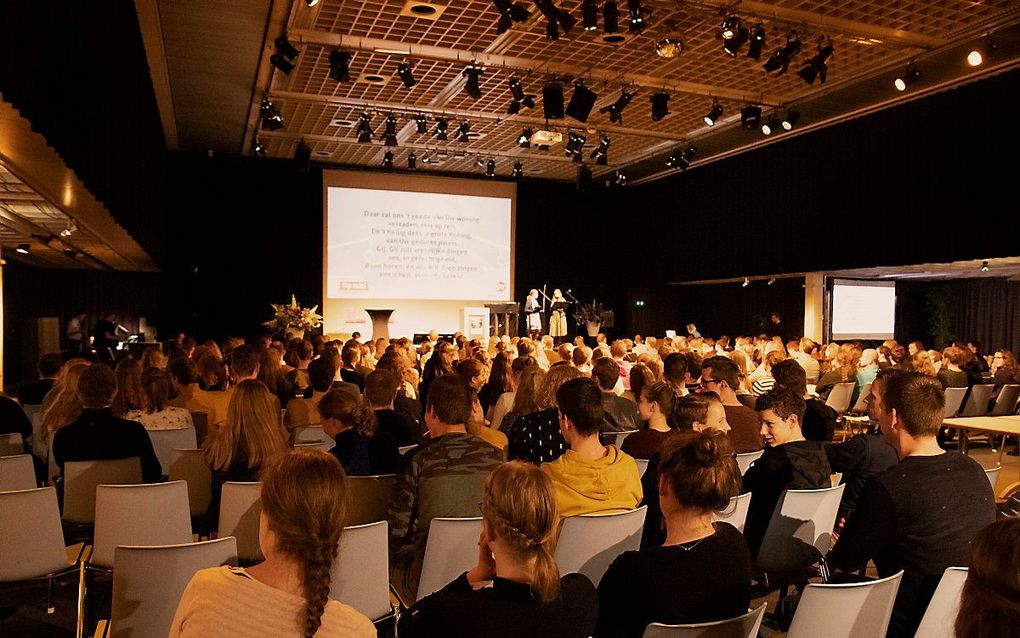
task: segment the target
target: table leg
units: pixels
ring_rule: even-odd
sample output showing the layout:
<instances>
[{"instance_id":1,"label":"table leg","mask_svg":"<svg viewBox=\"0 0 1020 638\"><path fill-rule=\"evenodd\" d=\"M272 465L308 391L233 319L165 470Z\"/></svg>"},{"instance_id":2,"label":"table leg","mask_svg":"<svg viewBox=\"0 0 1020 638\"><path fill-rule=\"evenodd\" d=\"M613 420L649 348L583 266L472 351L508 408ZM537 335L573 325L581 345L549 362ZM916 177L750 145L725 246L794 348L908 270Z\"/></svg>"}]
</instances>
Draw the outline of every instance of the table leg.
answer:
<instances>
[{"instance_id":1,"label":"table leg","mask_svg":"<svg viewBox=\"0 0 1020 638\"><path fill-rule=\"evenodd\" d=\"M959 435L959 450L961 454L967 455L969 451L969 447L968 430L965 428L957 428Z\"/></svg>"}]
</instances>

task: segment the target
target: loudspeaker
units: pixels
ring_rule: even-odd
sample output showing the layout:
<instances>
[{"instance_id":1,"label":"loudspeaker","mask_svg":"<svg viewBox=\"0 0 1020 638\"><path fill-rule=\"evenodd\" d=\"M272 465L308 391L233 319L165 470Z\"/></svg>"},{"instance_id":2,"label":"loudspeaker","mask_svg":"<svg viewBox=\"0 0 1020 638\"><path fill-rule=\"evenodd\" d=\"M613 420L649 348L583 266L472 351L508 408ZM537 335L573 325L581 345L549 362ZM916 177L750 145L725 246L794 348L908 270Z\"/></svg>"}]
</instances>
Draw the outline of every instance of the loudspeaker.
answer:
<instances>
[{"instance_id":1,"label":"loudspeaker","mask_svg":"<svg viewBox=\"0 0 1020 638\"><path fill-rule=\"evenodd\" d=\"M544 115L545 119L563 119L564 115L564 100L563 85L557 81L543 85L543 101Z\"/></svg>"},{"instance_id":2,"label":"loudspeaker","mask_svg":"<svg viewBox=\"0 0 1020 638\"><path fill-rule=\"evenodd\" d=\"M597 94L592 91L579 82L574 85L574 92L566 108L566 115L581 122L586 122L593 107L597 99Z\"/></svg>"}]
</instances>

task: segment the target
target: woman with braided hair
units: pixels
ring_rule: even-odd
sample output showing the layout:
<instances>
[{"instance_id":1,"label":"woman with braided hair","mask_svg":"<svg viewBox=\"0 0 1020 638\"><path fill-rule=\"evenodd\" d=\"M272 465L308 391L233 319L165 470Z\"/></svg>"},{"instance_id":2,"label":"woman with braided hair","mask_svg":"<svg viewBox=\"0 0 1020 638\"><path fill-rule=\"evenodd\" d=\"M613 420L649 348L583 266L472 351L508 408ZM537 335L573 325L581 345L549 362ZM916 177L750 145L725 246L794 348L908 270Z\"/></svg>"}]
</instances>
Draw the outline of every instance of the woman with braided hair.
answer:
<instances>
[{"instance_id":1,"label":"woman with braided hair","mask_svg":"<svg viewBox=\"0 0 1020 638\"><path fill-rule=\"evenodd\" d=\"M592 635L597 617L598 603L595 588L585 575L575 573L560 577L554 557L560 526L555 494L551 480L536 465L510 461L499 466L486 477L480 507L483 519L483 530L479 540L479 559L477 565L439 591L419 601L400 619L399 634L402 638L465 636L551 638L582 638Z\"/></svg>"},{"instance_id":2,"label":"woman with braided hair","mask_svg":"<svg viewBox=\"0 0 1020 638\"><path fill-rule=\"evenodd\" d=\"M170 638L235 636L262 637L375 638L376 632L371 621L352 608L329 598L330 572L337 555L340 534L345 523L346 497L345 475L341 465L332 455L318 451L296 451L284 456L263 475L259 542L265 561L247 569L225 566L197 571L183 594L171 627Z\"/></svg>"}]
</instances>

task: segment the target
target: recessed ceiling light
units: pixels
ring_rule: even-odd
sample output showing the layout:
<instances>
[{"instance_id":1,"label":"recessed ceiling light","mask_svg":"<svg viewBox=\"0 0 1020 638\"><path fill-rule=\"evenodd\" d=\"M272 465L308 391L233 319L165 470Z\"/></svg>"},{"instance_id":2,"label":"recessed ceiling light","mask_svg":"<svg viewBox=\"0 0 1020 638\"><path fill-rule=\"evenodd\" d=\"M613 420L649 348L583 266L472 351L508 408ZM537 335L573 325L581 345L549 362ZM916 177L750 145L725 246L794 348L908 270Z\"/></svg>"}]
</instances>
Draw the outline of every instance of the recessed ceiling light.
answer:
<instances>
[{"instance_id":1,"label":"recessed ceiling light","mask_svg":"<svg viewBox=\"0 0 1020 638\"><path fill-rule=\"evenodd\" d=\"M356 124L354 121L345 119L336 119L331 122L331 126L344 127L352 127Z\"/></svg>"},{"instance_id":2,"label":"recessed ceiling light","mask_svg":"<svg viewBox=\"0 0 1020 638\"><path fill-rule=\"evenodd\" d=\"M367 73L361 75L358 79L359 82L380 85L384 84L388 81L388 77L383 75L371 73Z\"/></svg>"},{"instance_id":3,"label":"recessed ceiling light","mask_svg":"<svg viewBox=\"0 0 1020 638\"><path fill-rule=\"evenodd\" d=\"M434 21L440 17L446 7L419 0L408 0L401 9L399 15L412 17L413 18Z\"/></svg>"},{"instance_id":4,"label":"recessed ceiling light","mask_svg":"<svg viewBox=\"0 0 1020 638\"><path fill-rule=\"evenodd\" d=\"M615 45L619 45L625 43L629 38L625 33L604 33L596 37L596 39L606 44Z\"/></svg>"},{"instance_id":5,"label":"recessed ceiling light","mask_svg":"<svg viewBox=\"0 0 1020 638\"><path fill-rule=\"evenodd\" d=\"M403 49L387 48L375 48L374 51L376 53L390 55L396 55L405 56L405 57L410 55L410 48Z\"/></svg>"},{"instance_id":6,"label":"recessed ceiling light","mask_svg":"<svg viewBox=\"0 0 1020 638\"><path fill-rule=\"evenodd\" d=\"M331 156L331 152L321 151L316 151L314 154L317 156L323 157L327 157Z\"/></svg>"}]
</instances>

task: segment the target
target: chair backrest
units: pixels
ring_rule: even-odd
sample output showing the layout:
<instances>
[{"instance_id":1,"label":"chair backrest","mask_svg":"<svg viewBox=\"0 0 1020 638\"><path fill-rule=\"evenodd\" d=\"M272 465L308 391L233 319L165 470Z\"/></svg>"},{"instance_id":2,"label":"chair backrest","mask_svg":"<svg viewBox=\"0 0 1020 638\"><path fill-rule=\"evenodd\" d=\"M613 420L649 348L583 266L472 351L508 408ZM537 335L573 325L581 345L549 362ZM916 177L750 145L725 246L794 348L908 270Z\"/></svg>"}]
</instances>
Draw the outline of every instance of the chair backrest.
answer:
<instances>
[{"instance_id":1,"label":"chair backrest","mask_svg":"<svg viewBox=\"0 0 1020 638\"><path fill-rule=\"evenodd\" d=\"M118 545L147 546L182 544L192 542L192 532L186 482L181 480L167 483L127 485L99 485L96 491L96 512L94 546L91 563L103 567L113 567L114 551Z\"/></svg>"},{"instance_id":2,"label":"chair backrest","mask_svg":"<svg viewBox=\"0 0 1020 638\"><path fill-rule=\"evenodd\" d=\"M30 490L38 487L36 482L32 457L29 453L9 456L0 456L0 491Z\"/></svg>"},{"instance_id":3,"label":"chair backrest","mask_svg":"<svg viewBox=\"0 0 1020 638\"><path fill-rule=\"evenodd\" d=\"M9 456L24 454L24 442L21 433L8 433L4 434L0 434L0 456Z\"/></svg>"},{"instance_id":4,"label":"chair backrest","mask_svg":"<svg viewBox=\"0 0 1020 638\"><path fill-rule=\"evenodd\" d=\"M386 521L379 521L370 524L346 527L341 535L338 555L331 571L330 597L349 605L372 620L377 620L390 613L388 546L388 525Z\"/></svg>"},{"instance_id":5,"label":"chair backrest","mask_svg":"<svg viewBox=\"0 0 1020 638\"><path fill-rule=\"evenodd\" d=\"M59 513L55 487L46 487L19 491L0 492L0 537L3 543L3 549L0 553L0 582L18 581L44 576L69 567Z\"/></svg>"},{"instance_id":6,"label":"chair backrest","mask_svg":"<svg viewBox=\"0 0 1020 638\"><path fill-rule=\"evenodd\" d=\"M202 449L174 449L171 453L171 459L168 472L170 481L183 480L187 485L191 517L197 517L203 515L208 509L211 498L211 488L212 474L203 456Z\"/></svg>"},{"instance_id":7,"label":"chair backrest","mask_svg":"<svg viewBox=\"0 0 1020 638\"><path fill-rule=\"evenodd\" d=\"M259 522L261 511L261 482L225 482L222 487L218 529L218 535L236 537L238 559L243 562L250 562L262 558L259 543Z\"/></svg>"},{"instance_id":8,"label":"chair backrest","mask_svg":"<svg viewBox=\"0 0 1020 638\"><path fill-rule=\"evenodd\" d=\"M208 433L208 412L191 412L192 419L194 427L195 426L197 446L201 446L205 439Z\"/></svg>"},{"instance_id":9,"label":"chair backrest","mask_svg":"<svg viewBox=\"0 0 1020 638\"><path fill-rule=\"evenodd\" d=\"M955 638L954 626L959 610L962 590L968 574L968 567L947 567L933 595L916 633L915 638Z\"/></svg>"},{"instance_id":10,"label":"chair backrest","mask_svg":"<svg viewBox=\"0 0 1020 638\"><path fill-rule=\"evenodd\" d=\"M714 512L714 520L728 523L734 526L741 532L743 532L749 508L751 493L745 493L731 498L729 507L722 512Z\"/></svg>"},{"instance_id":11,"label":"chair backrest","mask_svg":"<svg viewBox=\"0 0 1020 638\"><path fill-rule=\"evenodd\" d=\"M830 482L832 487L834 487L841 484L843 479L843 472L835 472L830 475Z\"/></svg>"},{"instance_id":12,"label":"chair backrest","mask_svg":"<svg viewBox=\"0 0 1020 638\"><path fill-rule=\"evenodd\" d=\"M471 518L435 518L431 521L416 599L419 600L443 587L476 564L478 553L478 540L482 530L482 517Z\"/></svg>"},{"instance_id":13,"label":"chair backrest","mask_svg":"<svg viewBox=\"0 0 1020 638\"><path fill-rule=\"evenodd\" d=\"M649 624L644 631L643 638L756 638L765 612L766 603L762 603L759 607L740 616L726 620L696 624L668 625L657 623Z\"/></svg>"},{"instance_id":14,"label":"chair backrest","mask_svg":"<svg viewBox=\"0 0 1020 638\"><path fill-rule=\"evenodd\" d=\"M808 584L802 594L786 638L814 638L818 636L829 638L885 638L893 607L903 571L887 578L859 583L837 584Z\"/></svg>"},{"instance_id":15,"label":"chair backrest","mask_svg":"<svg viewBox=\"0 0 1020 638\"><path fill-rule=\"evenodd\" d=\"M862 387L857 400L850 411L858 413L867 411L866 401L873 383L867 383Z\"/></svg>"},{"instance_id":16,"label":"chair backrest","mask_svg":"<svg viewBox=\"0 0 1020 638\"><path fill-rule=\"evenodd\" d=\"M606 441L606 444L614 444L618 447L622 446L625 439L632 434L636 433L638 430L627 430L625 431L605 433L603 436Z\"/></svg>"},{"instance_id":17,"label":"chair backrest","mask_svg":"<svg viewBox=\"0 0 1020 638\"><path fill-rule=\"evenodd\" d=\"M348 524L353 525L361 525L386 520L391 492L396 480L396 474L360 476L349 476L346 480L348 499Z\"/></svg>"},{"instance_id":18,"label":"chair backrest","mask_svg":"<svg viewBox=\"0 0 1020 638\"><path fill-rule=\"evenodd\" d=\"M646 472L649 463L649 459L634 459L637 466L638 472L639 477L643 477Z\"/></svg>"},{"instance_id":19,"label":"chair backrest","mask_svg":"<svg viewBox=\"0 0 1020 638\"><path fill-rule=\"evenodd\" d=\"M959 416L963 417L984 416L988 411L988 405L994 388L994 384L979 384L971 387L964 409L960 412Z\"/></svg>"},{"instance_id":20,"label":"chair backrest","mask_svg":"<svg viewBox=\"0 0 1020 638\"><path fill-rule=\"evenodd\" d=\"M169 468L172 462L174 449L192 449L198 447L196 431L194 426L184 428L159 430L147 430L155 453L164 471Z\"/></svg>"},{"instance_id":21,"label":"chair backrest","mask_svg":"<svg viewBox=\"0 0 1020 638\"><path fill-rule=\"evenodd\" d=\"M138 484L142 479L140 462L138 456L124 459L65 462L64 468L63 520L71 523L90 524L95 522L96 502L96 490L99 485Z\"/></svg>"},{"instance_id":22,"label":"chair backrest","mask_svg":"<svg viewBox=\"0 0 1020 638\"><path fill-rule=\"evenodd\" d=\"M312 442L298 443L293 446L293 449L298 450L303 450L307 451L312 450L316 450L325 452L329 452L334 447L334 443L331 441L319 441L317 442Z\"/></svg>"},{"instance_id":23,"label":"chair backrest","mask_svg":"<svg viewBox=\"0 0 1020 638\"><path fill-rule=\"evenodd\" d=\"M1000 390L993 408L990 413L991 416L1002 416L1015 414L1017 408L1018 400L1020 400L1020 385L1016 384L1009 384L1003 386Z\"/></svg>"},{"instance_id":24,"label":"chair backrest","mask_svg":"<svg viewBox=\"0 0 1020 638\"><path fill-rule=\"evenodd\" d=\"M759 459L763 454L763 450L753 452L741 453L736 454L736 461L741 474L744 475L750 467L752 463Z\"/></svg>"},{"instance_id":25,"label":"chair backrest","mask_svg":"<svg viewBox=\"0 0 1020 638\"><path fill-rule=\"evenodd\" d=\"M326 434L322 425L307 425L295 428L293 434L293 440L295 444L304 443L308 443L331 442Z\"/></svg>"},{"instance_id":26,"label":"chair backrest","mask_svg":"<svg viewBox=\"0 0 1020 638\"><path fill-rule=\"evenodd\" d=\"M400 446L398 449L399 454L402 456L409 451L418 446L415 444L410 445Z\"/></svg>"},{"instance_id":27,"label":"chair backrest","mask_svg":"<svg viewBox=\"0 0 1020 638\"><path fill-rule=\"evenodd\" d=\"M968 388L946 388L944 392L945 400L944 418L952 418L958 414L965 398Z\"/></svg>"},{"instance_id":28,"label":"chair backrest","mask_svg":"<svg viewBox=\"0 0 1020 638\"><path fill-rule=\"evenodd\" d=\"M236 541L232 536L209 541L157 546L120 546L115 549L112 606L108 636L126 638L165 638L168 634L180 599L187 585L198 570L226 565L237 566Z\"/></svg>"},{"instance_id":29,"label":"chair backrest","mask_svg":"<svg viewBox=\"0 0 1020 638\"><path fill-rule=\"evenodd\" d=\"M48 441L42 426L42 405L35 405L27 404L22 406L23 410L30 420L32 424L32 453L38 458L42 460L46 460L48 449Z\"/></svg>"},{"instance_id":30,"label":"chair backrest","mask_svg":"<svg viewBox=\"0 0 1020 638\"><path fill-rule=\"evenodd\" d=\"M647 508L642 506L637 509L621 513L600 515L585 515L570 517L564 520L555 555L561 575L576 572L584 574L597 586L608 567L616 557L626 551L639 549L641 535Z\"/></svg>"},{"instance_id":31,"label":"chair backrest","mask_svg":"<svg viewBox=\"0 0 1020 638\"><path fill-rule=\"evenodd\" d=\"M848 382L835 384L830 393L825 404L835 410L838 414L842 414L848 410L856 383L854 382Z\"/></svg>"},{"instance_id":32,"label":"chair backrest","mask_svg":"<svg viewBox=\"0 0 1020 638\"><path fill-rule=\"evenodd\" d=\"M992 468L988 468L984 469L984 472L991 485L993 492L994 492L998 478L1002 468L1001 464Z\"/></svg>"},{"instance_id":33,"label":"chair backrest","mask_svg":"<svg viewBox=\"0 0 1020 638\"><path fill-rule=\"evenodd\" d=\"M813 490L788 490L784 492L774 511L757 557L757 565L761 570L775 574L793 573L813 564L829 550L839 504L845 485Z\"/></svg>"}]
</instances>

